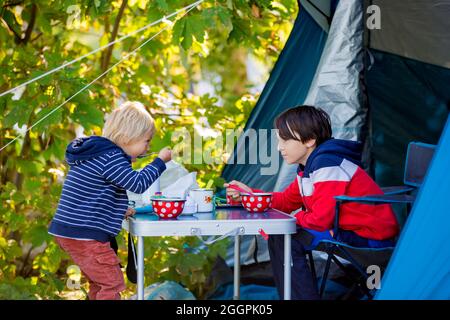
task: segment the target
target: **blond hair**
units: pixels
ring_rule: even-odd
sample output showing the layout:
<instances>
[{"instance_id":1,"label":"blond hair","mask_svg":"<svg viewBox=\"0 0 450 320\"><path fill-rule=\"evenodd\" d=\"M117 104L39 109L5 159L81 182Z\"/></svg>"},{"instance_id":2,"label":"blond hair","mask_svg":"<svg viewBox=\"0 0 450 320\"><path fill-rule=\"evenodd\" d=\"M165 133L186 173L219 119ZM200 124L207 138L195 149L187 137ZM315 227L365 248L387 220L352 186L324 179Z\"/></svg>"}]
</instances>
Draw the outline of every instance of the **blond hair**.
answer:
<instances>
[{"instance_id":1,"label":"blond hair","mask_svg":"<svg viewBox=\"0 0 450 320\"><path fill-rule=\"evenodd\" d=\"M110 115L108 116L104 125L102 136L110 140L118 145L126 145L133 142L150 131L152 137L155 130L154 121L152 117L145 108L142 103L134 101L127 101L112 111Z\"/></svg>"}]
</instances>

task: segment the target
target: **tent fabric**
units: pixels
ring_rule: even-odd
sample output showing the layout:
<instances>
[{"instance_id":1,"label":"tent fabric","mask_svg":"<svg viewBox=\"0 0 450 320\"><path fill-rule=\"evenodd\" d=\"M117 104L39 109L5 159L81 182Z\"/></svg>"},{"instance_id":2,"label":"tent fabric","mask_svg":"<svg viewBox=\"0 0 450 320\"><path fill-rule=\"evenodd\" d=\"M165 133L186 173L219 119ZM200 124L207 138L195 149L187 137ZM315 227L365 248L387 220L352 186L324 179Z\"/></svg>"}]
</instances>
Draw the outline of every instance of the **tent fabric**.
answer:
<instances>
[{"instance_id":1,"label":"tent fabric","mask_svg":"<svg viewBox=\"0 0 450 320\"><path fill-rule=\"evenodd\" d=\"M354 140L362 140L361 136L362 128L365 124L367 111L364 105L360 79L360 75L364 68L362 47L364 32L363 13L364 7L362 1L340 1L334 14L328 37L318 68L304 104L317 106L323 109L330 115L332 126L333 136L336 138Z\"/></svg>"},{"instance_id":2,"label":"tent fabric","mask_svg":"<svg viewBox=\"0 0 450 320\"><path fill-rule=\"evenodd\" d=\"M331 18L331 14L332 4L330 0L299 0L300 4L309 14L314 20L324 31L328 33L330 26Z\"/></svg>"},{"instance_id":3,"label":"tent fabric","mask_svg":"<svg viewBox=\"0 0 450 320\"><path fill-rule=\"evenodd\" d=\"M355 140L362 140L363 129L366 119L367 108L363 100L363 95L360 80L360 75L364 68L363 59L363 50L362 46L364 33L363 14L363 3L359 1L340 1L335 8L332 21L326 43L322 53L320 61L306 98L303 104L318 106L325 110L330 116L332 124L333 136L337 138ZM296 165L289 165L283 161L273 191L283 191L293 180L296 176Z\"/></svg>"},{"instance_id":4,"label":"tent fabric","mask_svg":"<svg viewBox=\"0 0 450 320\"><path fill-rule=\"evenodd\" d=\"M275 117L284 110L302 103L305 99L318 64L327 37L326 33L315 21L306 10L301 7L288 40L275 65L259 99L246 124L244 132L250 129L272 129ZM240 137L232 155L233 164L228 161L222 173L222 177L227 181L239 180L253 187L268 190L281 190L286 186L276 182L279 174L262 176L261 172L262 164L237 164L237 154L258 154L258 144L246 143L244 138ZM241 236L241 263L245 265L269 260L267 242L261 240L260 236ZM283 172L287 169L276 149L267 152L275 152L281 167L280 171ZM233 265L234 256L228 255L226 264ZM229 249L234 247L234 238L230 238ZM290 166L289 170L295 174L295 166ZM264 147L269 150L269 146L259 146L259 148Z\"/></svg>"},{"instance_id":5,"label":"tent fabric","mask_svg":"<svg viewBox=\"0 0 450 320\"><path fill-rule=\"evenodd\" d=\"M312 18L307 11L300 8L292 31L288 40L275 65L259 99L251 114L243 132L249 129L273 129L273 121L278 114L287 109L303 103L307 94L321 55L326 39L326 34L323 30ZM272 191L277 181L277 175L268 175L261 177L261 164L237 164L237 154L253 155L258 154L258 143L247 145L246 140L240 137L233 154L223 170L222 177L229 181L233 179L241 181L253 187ZM282 159L276 150L268 150L268 154L275 152L280 164Z\"/></svg>"},{"instance_id":6,"label":"tent fabric","mask_svg":"<svg viewBox=\"0 0 450 320\"><path fill-rule=\"evenodd\" d=\"M424 62L450 68L450 33L447 31L450 30L450 0L413 0L403 1L381 0L372 0L371 5L377 5L380 9L380 23L381 29L376 29L370 30L370 47L374 49L391 53Z\"/></svg>"},{"instance_id":7,"label":"tent fabric","mask_svg":"<svg viewBox=\"0 0 450 320\"><path fill-rule=\"evenodd\" d=\"M450 251L445 248L450 235L450 199L449 195L450 185L450 172L449 168L450 150L450 117L448 117L447 123L443 132L426 176L418 195L409 218L405 226L381 283L381 288L375 298L380 299L450 299Z\"/></svg>"},{"instance_id":8,"label":"tent fabric","mask_svg":"<svg viewBox=\"0 0 450 320\"><path fill-rule=\"evenodd\" d=\"M450 69L444 68L391 54L374 50L370 50L373 62L366 74L372 132L371 137L371 159L373 159L373 174L377 182L382 186L399 185L403 184L404 161L406 154L407 146L410 141L418 141L431 144L437 144L446 121L450 106L450 91L448 87L450 80Z\"/></svg>"},{"instance_id":9,"label":"tent fabric","mask_svg":"<svg viewBox=\"0 0 450 320\"><path fill-rule=\"evenodd\" d=\"M248 235L246 236L241 236L240 250L241 254L240 264L243 266L250 265L261 262L266 262L270 260L268 249L268 245L267 241L260 236L254 236ZM234 237L230 237L228 247L231 250L227 250L227 253L225 257L225 261L228 266L233 267L234 265Z\"/></svg>"},{"instance_id":10,"label":"tent fabric","mask_svg":"<svg viewBox=\"0 0 450 320\"><path fill-rule=\"evenodd\" d=\"M371 172L381 186L402 184L405 155L409 141L418 141L438 145L428 173L421 187L412 211L407 220L378 292L376 299L450 299L450 250L442 250L450 234L449 224L450 220L450 171L448 166L450 157L450 91L448 87L450 76L448 31L449 27L448 10L450 0L413 0L406 2L383 0L372 0L365 3L380 5L381 9L381 30L371 30L368 34L370 39L361 43L344 41L333 50L323 49L327 38L332 42L333 21L330 27L330 36L319 26L306 10L301 8L288 42L277 62L257 104L251 114L245 129L270 129L277 114L293 106L304 103L310 91L320 93L320 71L328 64L342 63L334 60L351 57L344 50L350 50L355 58L363 48L370 64L365 63L364 72L360 74L368 108L355 113L356 126L351 124L353 132L357 133L357 128L364 120L369 139L365 139L373 164ZM282 164L279 175L261 176L261 164L233 164L229 161L221 175L228 181L235 179L257 188L278 191L291 181L290 176L295 174L295 166ZM232 161L240 151L246 154L258 154L258 142L247 146L245 140L240 138L234 152ZM356 65L347 64L349 82L357 83L358 72L351 69ZM340 96L334 94L329 96L324 95L323 100L329 99L330 105L341 103ZM352 1L340 1L336 10L332 15L336 20L336 12ZM333 120L341 115L348 121L350 112L339 112ZM343 28L340 32L360 32ZM317 68L323 52L321 68ZM339 79L329 77L333 81L343 81ZM353 95L359 95L360 91L353 91ZM337 33L339 38L344 39L344 35ZM350 90L344 87L340 90Z\"/></svg>"}]
</instances>

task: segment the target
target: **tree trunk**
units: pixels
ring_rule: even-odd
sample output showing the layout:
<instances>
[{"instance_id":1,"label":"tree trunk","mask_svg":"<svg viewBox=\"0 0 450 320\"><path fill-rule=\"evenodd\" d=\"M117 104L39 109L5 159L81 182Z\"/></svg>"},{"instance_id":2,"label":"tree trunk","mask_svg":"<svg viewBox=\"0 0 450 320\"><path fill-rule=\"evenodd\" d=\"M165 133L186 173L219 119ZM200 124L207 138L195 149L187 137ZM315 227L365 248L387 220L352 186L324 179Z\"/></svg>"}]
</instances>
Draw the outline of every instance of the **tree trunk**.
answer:
<instances>
[{"instance_id":1,"label":"tree trunk","mask_svg":"<svg viewBox=\"0 0 450 320\"><path fill-rule=\"evenodd\" d=\"M125 9L127 5L128 0L123 0L117 16L115 20L114 26L112 31L110 41L108 42L111 42L115 40L117 36L121 18L122 18ZM109 65L114 45L110 45L106 50L103 55L101 59L101 66L102 72L106 71Z\"/></svg>"}]
</instances>

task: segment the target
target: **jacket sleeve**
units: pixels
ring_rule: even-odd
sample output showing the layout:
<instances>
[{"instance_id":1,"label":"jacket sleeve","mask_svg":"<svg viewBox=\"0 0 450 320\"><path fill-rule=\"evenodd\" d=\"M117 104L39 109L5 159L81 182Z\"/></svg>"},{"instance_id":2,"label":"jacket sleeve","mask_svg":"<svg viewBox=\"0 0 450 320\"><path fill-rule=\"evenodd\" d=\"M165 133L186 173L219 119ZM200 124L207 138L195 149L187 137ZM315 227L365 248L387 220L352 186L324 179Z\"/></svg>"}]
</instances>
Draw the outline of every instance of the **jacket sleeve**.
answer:
<instances>
[{"instance_id":1,"label":"jacket sleeve","mask_svg":"<svg viewBox=\"0 0 450 320\"><path fill-rule=\"evenodd\" d=\"M316 176L312 175L313 191L308 202L310 206L307 211L302 210L296 214L297 224L305 228L321 231L332 229L334 222L336 201L335 201L334 197L340 195L344 195L350 180L345 172L339 167L332 167L334 168L325 175L319 173Z\"/></svg>"},{"instance_id":2,"label":"jacket sleeve","mask_svg":"<svg viewBox=\"0 0 450 320\"><path fill-rule=\"evenodd\" d=\"M295 179L284 191L280 192L272 192L272 202L271 207L286 213L290 213L295 210L297 210L301 208L303 204L300 192L298 182L296 177Z\"/></svg>"},{"instance_id":3,"label":"jacket sleeve","mask_svg":"<svg viewBox=\"0 0 450 320\"><path fill-rule=\"evenodd\" d=\"M161 174L166 168L164 161L159 158L157 158L151 163L146 166L140 171L133 170L129 161L125 158L123 154L114 154L105 165L103 175L106 180L119 187L132 192L140 194L146 191L151 185Z\"/></svg>"}]
</instances>

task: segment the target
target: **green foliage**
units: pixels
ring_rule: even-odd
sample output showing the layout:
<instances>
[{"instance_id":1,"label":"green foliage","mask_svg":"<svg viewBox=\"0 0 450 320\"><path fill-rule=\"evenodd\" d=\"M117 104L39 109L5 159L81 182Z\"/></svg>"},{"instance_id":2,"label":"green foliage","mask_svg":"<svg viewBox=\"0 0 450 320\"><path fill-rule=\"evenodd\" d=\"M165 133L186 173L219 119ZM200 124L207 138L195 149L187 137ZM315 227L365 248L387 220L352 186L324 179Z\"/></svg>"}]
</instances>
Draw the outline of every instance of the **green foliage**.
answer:
<instances>
[{"instance_id":1,"label":"green foliage","mask_svg":"<svg viewBox=\"0 0 450 320\"><path fill-rule=\"evenodd\" d=\"M163 237L159 238L145 238L145 249L146 279L151 283L160 282L166 280L170 280L178 282L186 287L199 299L203 298L207 290L212 289L207 287L206 281L212 267L212 265L218 255L225 256L228 241L221 241L207 247L201 244L198 238L192 237Z\"/></svg>"},{"instance_id":2,"label":"green foliage","mask_svg":"<svg viewBox=\"0 0 450 320\"><path fill-rule=\"evenodd\" d=\"M115 45L109 58L106 49L27 86L23 91L0 97L0 147L4 146L27 128L33 128L0 152L0 280L0 299L55 299L68 297L66 267L72 263L46 232L56 208L67 168L64 162L65 147L79 129L86 135L101 134L104 116L123 99L143 101L155 118L158 132L152 143L151 152L168 145L183 147L188 143L173 140L173 133L182 128L191 134L203 135L202 145L191 149L191 161L207 149L214 159L225 159L228 154L216 144L228 129L242 129L259 95L250 92L254 85L247 80L246 61L249 53L270 68L278 56L291 29L297 8L296 0L207 0L180 19L141 49L58 110L56 108L121 58L161 29L165 24L156 25ZM33 1L0 1L0 93L5 91L64 63L79 57L111 41L114 24L118 23L118 39L193 2L185 0L130 0L121 17L118 12L123 0L59 0ZM146 283L168 279L181 282L200 297L206 292L205 281L216 255L224 252L226 242L217 243L207 250L199 248L198 238L146 238ZM191 171L197 171L200 186L219 187L224 183L220 176L224 161L201 163L182 163ZM215 95L199 94L196 88L202 80L214 86ZM119 253L124 260L126 244L122 238ZM145 165L145 160L140 160L135 168ZM129 283L130 292L136 288ZM211 130L220 136L210 135Z\"/></svg>"}]
</instances>

